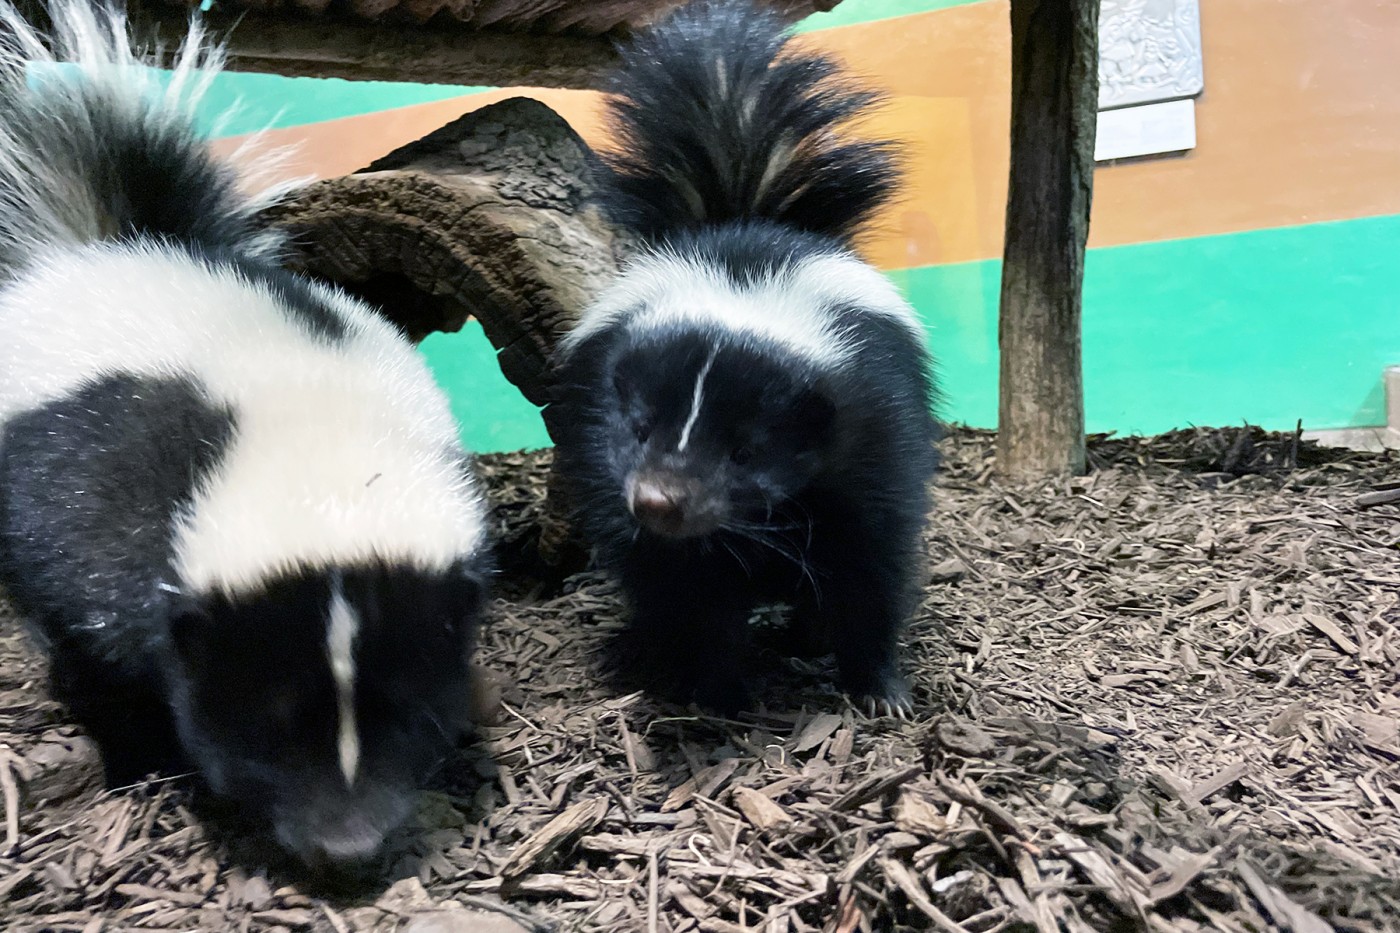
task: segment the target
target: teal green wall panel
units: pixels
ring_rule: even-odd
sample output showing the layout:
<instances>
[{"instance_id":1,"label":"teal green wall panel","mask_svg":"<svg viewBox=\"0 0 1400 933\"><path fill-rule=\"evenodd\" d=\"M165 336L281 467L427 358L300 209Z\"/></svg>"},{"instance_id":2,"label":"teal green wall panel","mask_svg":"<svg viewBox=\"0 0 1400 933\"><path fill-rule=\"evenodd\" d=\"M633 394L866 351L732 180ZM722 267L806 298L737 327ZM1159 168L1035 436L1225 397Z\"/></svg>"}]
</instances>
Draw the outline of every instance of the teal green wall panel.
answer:
<instances>
[{"instance_id":1,"label":"teal green wall panel","mask_svg":"<svg viewBox=\"0 0 1400 933\"><path fill-rule=\"evenodd\" d=\"M1091 250L1087 259L1083 329L1087 428L1092 432L1153 433L1184 426L1252 423L1273 429L1291 429L1300 417L1308 429L1384 424L1381 368L1400 363L1400 215ZM997 398L996 310L1001 263L990 261L892 272L928 325L944 388L944 417L982 427L995 426Z\"/></svg>"},{"instance_id":2,"label":"teal green wall panel","mask_svg":"<svg viewBox=\"0 0 1400 933\"><path fill-rule=\"evenodd\" d=\"M538 410L501 374L494 350L477 322L470 321L456 334L431 334L419 346L439 383L450 398L454 415L461 426L461 435L468 449L480 452L496 452L549 446L550 442Z\"/></svg>"},{"instance_id":3,"label":"teal green wall panel","mask_svg":"<svg viewBox=\"0 0 1400 933\"><path fill-rule=\"evenodd\" d=\"M972 425L993 426L997 419L997 385L998 377L997 314L1000 262L973 262L890 272L890 277L911 301L927 326L942 397L940 416Z\"/></svg>"},{"instance_id":4,"label":"teal green wall panel","mask_svg":"<svg viewBox=\"0 0 1400 933\"><path fill-rule=\"evenodd\" d=\"M1187 424L1236 424L1245 420L1272 429L1291 429L1299 418L1310 429L1384 424L1381 376L1383 367L1400 363L1400 215L1104 249L1092 252L1087 263L1085 301L1086 402L1092 398L1092 429L1144 434Z\"/></svg>"},{"instance_id":5,"label":"teal green wall panel","mask_svg":"<svg viewBox=\"0 0 1400 933\"><path fill-rule=\"evenodd\" d=\"M1089 431L1146 435L1185 426L1251 423L1278 430L1291 429L1299 418L1310 429L1383 424L1382 367L1400 363L1400 215L1091 250L1087 259L1084 320L1086 418ZM943 391L942 417L980 427L996 426L998 373L997 326L1000 262L988 261L891 272L927 324ZM422 345L431 366L451 396L468 445L481 452L548 445L539 415L500 374L492 350L478 326L470 323L460 335L434 335Z\"/></svg>"},{"instance_id":6,"label":"teal green wall panel","mask_svg":"<svg viewBox=\"0 0 1400 933\"><path fill-rule=\"evenodd\" d=\"M470 95L491 89L485 87L437 85L282 76L242 72L223 72L216 76L195 110L200 131L208 135L235 136L367 114ZM74 74L75 65L30 65L30 81L43 80L44 74ZM164 88L172 77L168 70L158 70L154 76L158 87Z\"/></svg>"},{"instance_id":7,"label":"teal green wall panel","mask_svg":"<svg viewBox=\"0 0 1400 933\"><path fill-rule=\"evenodd\" d=\"M314 78L294 78L254 73L224 72L215 79L198 109L202 130L208 134L216 130L220 136L238 136L266 129L283 128L378 112L454 98L483 91L487 88ZM223 125L215 126L222 117Z\"/></svg>"}]
</instances>

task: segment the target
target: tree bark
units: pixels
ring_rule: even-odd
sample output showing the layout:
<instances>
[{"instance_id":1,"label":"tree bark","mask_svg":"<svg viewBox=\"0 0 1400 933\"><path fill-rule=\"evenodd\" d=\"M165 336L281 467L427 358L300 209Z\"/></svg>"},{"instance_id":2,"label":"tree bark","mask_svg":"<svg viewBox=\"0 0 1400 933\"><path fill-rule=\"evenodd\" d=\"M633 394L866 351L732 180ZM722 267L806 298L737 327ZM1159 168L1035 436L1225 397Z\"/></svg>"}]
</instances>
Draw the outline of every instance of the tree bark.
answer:
<instances>
[{"instance_id":1,"label":"tree bark","mask_svg":"<svg viewBox=\"0 0 1400 933\"><path fill-rule=\"evenodd\" d=\"M1012 63L1011 163L999 321L1000 367L998 467L1006 475L1033 476L1083 472L1086 463L1081 346L1082 282L1091 203L1098 94L1097 49L1098 0L1011 0Z\"/></svg>"}]
</instances>

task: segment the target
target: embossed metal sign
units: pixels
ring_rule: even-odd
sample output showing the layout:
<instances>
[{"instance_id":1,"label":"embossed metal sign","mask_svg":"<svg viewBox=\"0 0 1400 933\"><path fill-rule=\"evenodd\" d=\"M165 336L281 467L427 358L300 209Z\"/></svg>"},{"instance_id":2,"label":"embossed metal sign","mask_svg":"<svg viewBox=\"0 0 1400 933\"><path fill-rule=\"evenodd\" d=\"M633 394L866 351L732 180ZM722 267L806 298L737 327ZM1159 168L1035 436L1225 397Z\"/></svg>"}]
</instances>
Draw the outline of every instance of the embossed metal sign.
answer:
<instances>
[{"instance_id":1,"label":"embossed metal sign","mask_svg":"<svg viewBox=\"0 0 1400 933\"><path fill-rule=\"evenodd\" d=\"M1204 90L1199 0L1102 0L1099 31L1100 110L1195 96Z\"/></svg>"}]
</instances>

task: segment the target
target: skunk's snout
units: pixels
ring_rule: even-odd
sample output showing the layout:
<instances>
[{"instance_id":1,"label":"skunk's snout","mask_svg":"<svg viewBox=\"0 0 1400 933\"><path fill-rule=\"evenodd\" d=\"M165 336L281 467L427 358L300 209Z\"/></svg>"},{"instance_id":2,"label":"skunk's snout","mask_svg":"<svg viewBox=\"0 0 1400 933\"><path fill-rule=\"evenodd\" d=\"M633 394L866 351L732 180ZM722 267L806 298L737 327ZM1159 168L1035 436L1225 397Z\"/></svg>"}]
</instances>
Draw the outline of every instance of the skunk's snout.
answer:
<instances>
[{"instance_id":1,"label":"skunk's snout","mask_svg":"<svg viewBox=\"0 0 1400 933\"><path fill-rule=\"evenodd\" d=\"M405 788L378 787L366 794L349 797L333 793L318 794L301 805L286 809L274 815L275 830L282 845L310 866L349 868L366 865L378 856L391 832L401 826L408 815L416 795Z\"/></svg>"},{"instance_id":2,"label":"skunk's snout","mask_svg":"<svg viewBox=\"0 0 1400 933\"><path fill-rule=\"evenodd\" d=\"M384 841L384 834L377 828L366 824L341 827L312 837L308 843L321 857L335 864L353 864L366 862L377 855Z\"/></svg>"},{"instance_id":3,"label":"skunk's snout","mask_svg":"<svg viewBox=\"0 0 1400 933\"><path fill-rule=\"evenodd\" d=\"M727 508L721 489L673 470L644 467L629 478L625 486L627 506L634 518L645 530L666 538L687 538L703 536L715 532L721 525Z\"/></svg>"},{"instance_id":4,"label":"skunk's snout","mask_svg":"<svg viewBox=\"0 0 1400 933\"><path fill-rule=\"evenodd\" d=\"M348 867L367 863L379 853L386 836L385 830L360 814L351 813L341 820L318 822L312 825L283 822L276 827L280 843L308 865L322 867Z\"/></svg>"},{"instance_id":5,"label":"skunk's snout","mask_svg":"<svg viewBox=\"0 0 1400 933\"><path fill-rule=\"evenodd\" d=\"M689 497L680 484L655 478L635 478L629 485L628 506L632 514L643 527L655 533L670 537L678 537L686 534L687 518L689 510Z\"/></svg>"}]
</instances>

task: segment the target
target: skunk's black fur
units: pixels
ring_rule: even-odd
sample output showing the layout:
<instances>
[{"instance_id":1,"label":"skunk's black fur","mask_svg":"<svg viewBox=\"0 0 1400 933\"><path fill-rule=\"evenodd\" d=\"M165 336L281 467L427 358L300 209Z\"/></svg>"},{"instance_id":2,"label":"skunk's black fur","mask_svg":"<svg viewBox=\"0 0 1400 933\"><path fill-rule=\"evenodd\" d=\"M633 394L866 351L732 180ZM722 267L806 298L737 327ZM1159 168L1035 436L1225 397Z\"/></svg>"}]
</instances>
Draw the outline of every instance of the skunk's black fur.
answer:
<instances>
[{"instance_id":1,"label":"skunk's black fur","mask_svg":"<svg viewBox=\"0 0 1400 933\"><path fill-rule=\"evenodd\" d=\"M754 606L777 599L792 604L801 635L836 655L843 686L882 710L907 713L911 699L897 665L897 638L916 601L930 481L936 464L931 367L913 312L882 276L847 252L849 239L888 196L894 179L890 142L841 142L831 131L872 103L873 95L846 87L825 59L786 53L780 20L747 2L695 4L641 38L624 56L616 114L622 133L604 199L617 219L650 243L584 315L560 348L556 459L597 557L623 584L632 611L627 643L646 672L676 693L731 714L751 703L746 626Z\"/></svg>"},{"instance_id":2,"label":"skunk's black fur","mask_svg":"<svg viewBox=\"0 0 1400 933\"><path fill-rule=\"evenodd\" d=\"M840 139L838 132L880 100L879 94L850 85L830 58L810 52L792 53L778 13L755 4L702 1L683 8L662 26L643 34L622 51L623 66L610 87L616 96L611 124L615 144L602 158L613 174L605 190L604 205L616 222L656 241L678 232L745 220L764 220L789 228L848 240L895 189L897 148L887 141Z\"/></svg>"}]
</instances>

